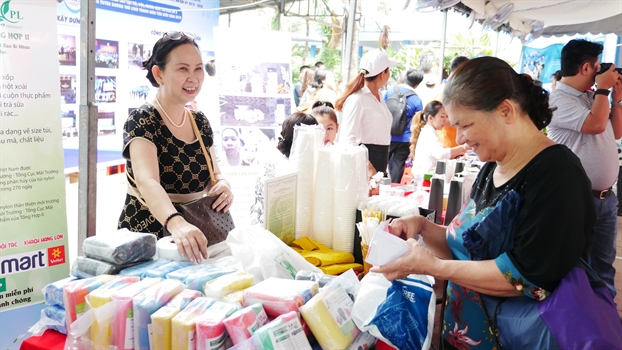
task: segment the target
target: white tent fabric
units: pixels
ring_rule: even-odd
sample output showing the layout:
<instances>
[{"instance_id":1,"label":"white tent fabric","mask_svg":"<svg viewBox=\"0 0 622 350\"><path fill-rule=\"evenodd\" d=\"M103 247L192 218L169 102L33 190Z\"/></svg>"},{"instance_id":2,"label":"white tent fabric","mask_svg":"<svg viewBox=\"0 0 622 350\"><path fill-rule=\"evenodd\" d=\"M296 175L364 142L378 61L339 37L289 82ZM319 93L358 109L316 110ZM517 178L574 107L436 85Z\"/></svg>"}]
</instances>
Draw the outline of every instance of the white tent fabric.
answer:
<instances>
[{"instance_id":1,"label":"white tent fabric","mask_svg":"<svg viewBox=\"0 0 622 350\"><path fill-rule=\"evenodd\" d=\"M566 35L571 36L577 34L585 35L586 34L607 34L611 33L622 37L622 14L619 14L605 19L587 23L583 23L571 25L551 26L545 28L541 36L548 37L553 36L560 37Z\"/></svg>"},{"instance_id":2,"label":"white tent fabric","mask_svg":"<svg viewBox=\"0 0 622 350\"><path fill-rule=\"evenodd\" d=\"M613 16L622 14L622 0L493 0L489 2L498 9L505 4L510 2L514 4L514 9L509 19L510 26L516 35L526 34L531 31L530 21L538 20L544 22L545 27L552 26L559 26L574 25L600 21ZM485 6L487 0L464 0L461 2L476 12L480 16L477 18L484 18L487 12L491 12L490 4ZM601 29L599 32L605 32Z\"/></svg>"}]
</instances>

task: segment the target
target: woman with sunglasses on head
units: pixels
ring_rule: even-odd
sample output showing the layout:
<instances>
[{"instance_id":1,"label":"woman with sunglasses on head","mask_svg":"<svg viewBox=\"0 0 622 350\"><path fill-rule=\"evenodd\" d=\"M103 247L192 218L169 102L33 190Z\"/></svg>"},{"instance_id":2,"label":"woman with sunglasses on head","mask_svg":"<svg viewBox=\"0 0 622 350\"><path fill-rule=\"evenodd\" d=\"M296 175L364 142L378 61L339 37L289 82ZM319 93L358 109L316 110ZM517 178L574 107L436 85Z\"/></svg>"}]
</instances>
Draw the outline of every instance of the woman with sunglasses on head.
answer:
<instances>
[{"instance_id":1,"label":"woman with sunglasses on head","mask_svg":"<svg viewBox=\"0 0 622 350\"><path fill-rule=\"evenodd\" d=\"M368 148L370 176L378 172L386 172L388 163L389 148L391 140L391 132L392 116L379 92L380 88L386 84L390 77L389 68L395 67L397 63L380 50L375 50L367 53L361 58L361 71L348 83L344 92L336 101L335 109L342 112L340 132L339 138L341 142L352 142L356 144L363 144Z\"/></svg>"},{"instance_id":2,"label":"woman with sunglasses on head","mask_svg":"<svg viewBox=\"0 0 622 350\"><path fill-rule=\"evenodd\" d=\"M327 101L316 101L312 106L311 115L316 119L318 123L324 126L325 132L325 136L324 145L333 144L335 141L339 126L336 114L332 103Z\"/></svg>"},{"instance_id":3,"label":"woman with sunglasses on head","mask_svg":"<svg viewBox=\"0 0 622 350\"><path fill-rule=\"evenodd\" d=\"M167 32L155 43L152 56L142 65L148 72L146 77L158 91L155 97L130 114L124 126L124 140L123 155L127 162L127 171L129 182L128 194L117 226L137 232L150 232L162 238L165 228L170 233L181 255L194 262L198 262L207 257L207 239L200 229L188 223L172 203L183 203L200 198L205 194L217 197L212 207L217 211L227 211L231 207L233 196L229 184L222 176L215 160L213 133L207 118L200 112L191 112L184 107L199 94L204 78L203 62L194 34L181 32ZM202 152L200 143L194 130L192 117L200 133L203 142L208 150L209 158ZM212 164L217 183L210 188L209 160Z\"/></svg>"}]
</instances>

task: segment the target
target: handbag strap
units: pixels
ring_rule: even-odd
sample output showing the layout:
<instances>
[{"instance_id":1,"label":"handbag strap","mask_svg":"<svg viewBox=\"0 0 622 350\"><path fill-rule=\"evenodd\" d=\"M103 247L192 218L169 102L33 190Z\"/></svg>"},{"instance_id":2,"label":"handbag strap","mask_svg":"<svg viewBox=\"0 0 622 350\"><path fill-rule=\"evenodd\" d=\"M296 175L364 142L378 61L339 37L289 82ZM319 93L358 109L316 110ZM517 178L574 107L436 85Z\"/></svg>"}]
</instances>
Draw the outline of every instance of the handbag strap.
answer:
<instances>
[{"instance_id":1,"label":"handbag strap","mask_svg":"<svg viewBox=\"0 0 622 350\"><path fill-rule=\"evenodd\" d=\"M217 182L215 178L212 165L211 156L206 149L199 130L196 123L195 118L195 114L186 109L186 112L190 114L190 118L195 133L200 143L201 149L205 157L209 172L210 176L210 181L212 186L216 184Z\"/></svg>"}]
</instances>

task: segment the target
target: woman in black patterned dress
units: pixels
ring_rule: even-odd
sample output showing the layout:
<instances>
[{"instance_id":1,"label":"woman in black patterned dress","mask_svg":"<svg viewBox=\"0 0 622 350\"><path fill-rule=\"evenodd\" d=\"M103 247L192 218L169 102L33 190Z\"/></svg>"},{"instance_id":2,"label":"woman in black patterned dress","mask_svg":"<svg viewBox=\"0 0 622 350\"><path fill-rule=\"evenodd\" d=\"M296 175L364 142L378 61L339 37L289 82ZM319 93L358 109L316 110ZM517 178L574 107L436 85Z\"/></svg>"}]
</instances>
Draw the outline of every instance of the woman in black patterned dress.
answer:
<instances>
[{"instance_id":1,"label":"woman in black patterned dress","mask_svg":"<svg viewBox=\"0 0 622 350\"><path fill-rule=\"evenodd\" d=\"M200 262L202 258L207 258L207 239L198 228L188 223L171 203L181 201L174 198L184 198L205 192L212 196L219 196L212 207L218 211L227 211L231 206L233 198L229 183L223 178L216 162L212 162L217 184L209 188L210 177L205 156L202 151L189 118L194 118L211 158L215 159L213 147L213 131L204 113L187 111L185 105L194 100L200 91L204 78L203 64L198 46L192 34L180 32L167 32L155 43L152 57L143 64L148 73L147 77L153 86L160 88L155 98L130 114L124 126L124 143L123 154L127 161L127 172L130 178L128 193L117 227L139 232L151 232L162 238L164 226L170 232L182 256L186 256L192 261Z\"/></svg>"}]
</instances>

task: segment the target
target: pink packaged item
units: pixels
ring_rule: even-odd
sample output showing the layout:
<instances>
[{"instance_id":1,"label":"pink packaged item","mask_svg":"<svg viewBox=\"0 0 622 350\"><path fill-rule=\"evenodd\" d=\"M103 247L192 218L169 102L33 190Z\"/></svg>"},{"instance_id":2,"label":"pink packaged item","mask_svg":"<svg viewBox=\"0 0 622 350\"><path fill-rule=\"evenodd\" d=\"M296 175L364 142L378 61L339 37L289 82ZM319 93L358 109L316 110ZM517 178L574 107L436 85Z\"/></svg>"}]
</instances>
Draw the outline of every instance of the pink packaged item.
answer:
<instances>
[{"instance_id":1,"label":"pink packaged item","mask_svg":"<svg viewBox=\"0 0 622 350\"><path fill-rule=\"evenodd\" d=\"M239 304L230 302L221 301L217 301L210 306L208 310L199 317L196 322L196 328L197 340L196 347L197 349L214 350L226 349L232 346L232 344L223 322L225 318L237 311L241 308Z\"/></svg>"},{"instance_id":2,"label":"pink packaged item","mask_svg":"<svg viewBox=\"0 0 622 350\"><path fill-rule=\"evenodd\" d=\"M243 295L244 307L257 303L261 303L267 315L273 317L277 317L291 311L298 311L298 308L303 305L318 293L319 288L317 282L301 280L291 280L275 278L269 278L245 290Z\"/></svg>"},{"instance_id":3,"label":"pink packaged item","mask_svg":"<svg viewBox=\"0 0 622 350\"><path fill-rule=\"evenodd\" d=\"M268 318L263 307L260 303L256 303L236 312L224 320L224 324L231 339L234 345L236 345L250 338L256 331L258 329L268 323Z\"/></svg>"},{"instance_id":4,"label":"pink packaged item","mask_svg":"<svg viewBox=\"0 0 622 350\"><path fill-rule=\"evenodd\" d=\"M141 281L135 283L120 290L111 296L118 308L114 321L112 334L113 344L119 350L130 350L134 349L134 336L133 303L132 298L141 293L150 287L155 285L162 280L159 278L146 278Z\"/></svg>"}]
</instances>

